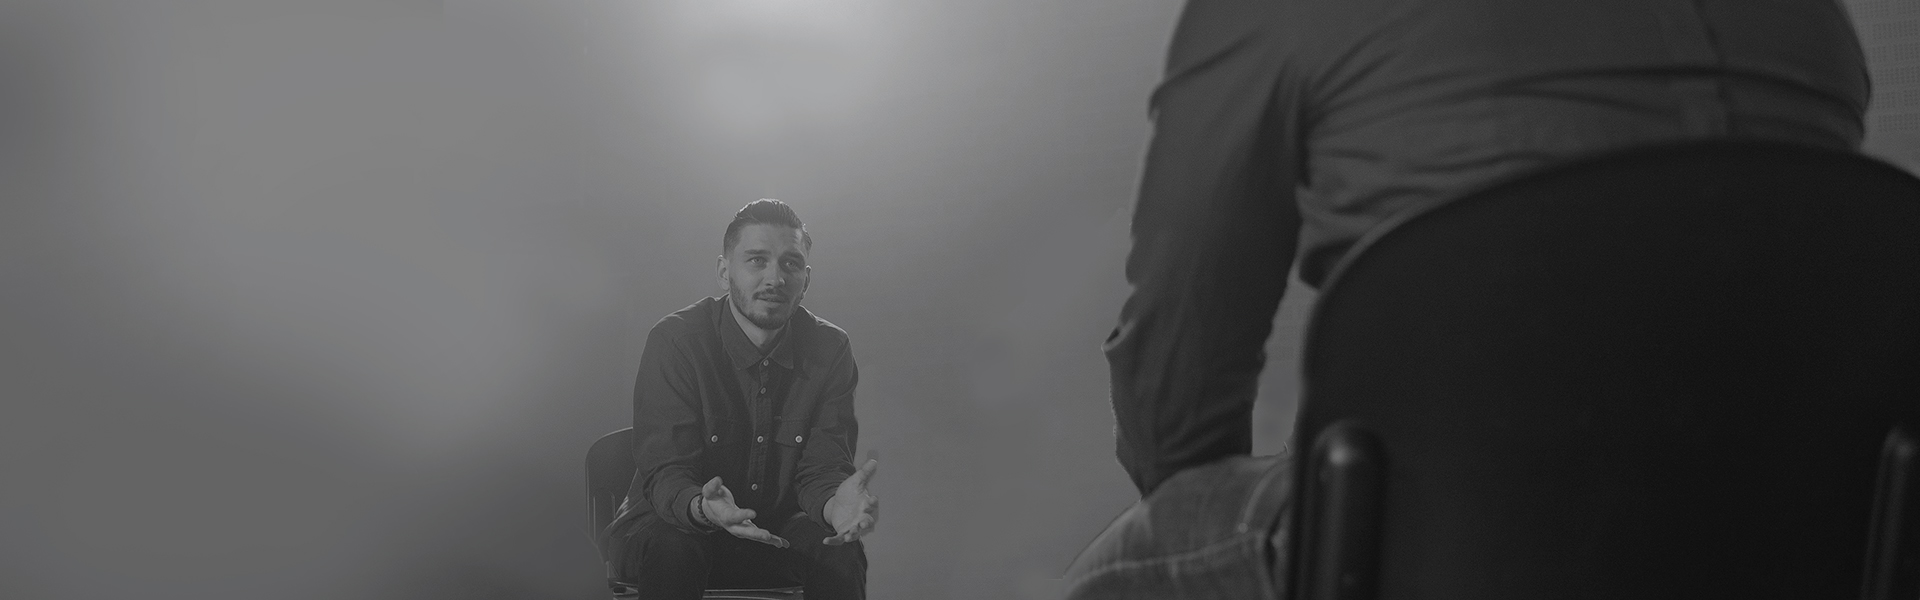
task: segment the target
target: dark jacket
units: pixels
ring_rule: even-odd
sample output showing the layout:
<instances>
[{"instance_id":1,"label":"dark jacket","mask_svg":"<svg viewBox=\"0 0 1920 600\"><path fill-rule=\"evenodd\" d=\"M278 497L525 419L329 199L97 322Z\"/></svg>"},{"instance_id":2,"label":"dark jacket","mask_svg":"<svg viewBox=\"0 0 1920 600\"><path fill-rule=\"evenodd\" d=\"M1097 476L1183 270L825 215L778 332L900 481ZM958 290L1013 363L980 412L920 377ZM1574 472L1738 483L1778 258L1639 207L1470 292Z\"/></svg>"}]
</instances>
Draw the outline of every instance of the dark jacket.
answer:
<instances>
[{"instance_id":1,"label":"dark jacket","mask_svg":"<svg viewBox=\"0 0 1920 600\"><path fill-rule=\"evenodd\" d=\"M857 437L853 403L858 376L846 332L798 307L772 350L763 354L748 341L731 314L725 295L703 300L663 318L650 330L640 364L634 395L634 457L637 468L626 499L609 530L649 512L675 527L697 532L688 509L704 483L718 474L741 506L765 516L762 523L800 511L830 531L823 508L840 483L856 469L852 463Z\"/></svg>"},{"instance_id":2,"label":"dark jacket","mask_svg":"<svg viewBox=\"0 0 1920 600\"><path fill-rule=\"evenodd\" d=\"M1355 242L1393 216L1558 163L1638 146L1727 137L1799 143L1842 151L1859 147L1869 87L1865 62L1844 5L1829 0L1346 0L1189 0L1172 39L1165 77L1151 98L1154 127L1135 207L1126 277L1133 288L1107 346L1119 458L1143 496L1180 470L1251 451L1251 413L1270 326L1296 260L1302 282L1318 287Z\"/></svg>"}]
</instances>

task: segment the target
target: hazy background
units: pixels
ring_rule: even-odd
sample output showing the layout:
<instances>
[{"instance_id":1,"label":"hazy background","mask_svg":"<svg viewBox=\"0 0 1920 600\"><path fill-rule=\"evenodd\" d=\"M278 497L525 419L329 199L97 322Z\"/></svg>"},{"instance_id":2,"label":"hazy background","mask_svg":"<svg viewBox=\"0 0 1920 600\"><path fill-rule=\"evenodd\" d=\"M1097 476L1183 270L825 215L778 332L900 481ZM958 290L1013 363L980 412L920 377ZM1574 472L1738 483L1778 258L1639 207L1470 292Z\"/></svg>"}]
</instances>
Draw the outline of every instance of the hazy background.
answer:
<instances>
[{"instance_id":1,"label":"hazy background","mask_svg":"<svg viewBox=\"0 0 1920 600\"><path fill-rule=\"evenodd\" d=\"M660 316L721 290L713 269L724 224L744 202L774 196L794 205L817 239L808 307L850 331L861 370L862 447L880 450L884 520L868 540L873 598L1049 598L1067 561L1135 495L1113 458L1104 364L1098 349L1120 306L1127 211L1148 130L1145 107L1179 3L1170 0L334 0L0 0L0 451L0 598L604 598L601 568L583 529L582 454L597 436L630 423L631 384L646 330ZM1870 150L1913 168L1920 162L1920 10L1911 0L1851 0L1879 79ZM1261 395L1258 451L1278 450L1292 421L1294 344L1312 293L1293 293L1282 310Z\"/></svg>"}]
</instances>

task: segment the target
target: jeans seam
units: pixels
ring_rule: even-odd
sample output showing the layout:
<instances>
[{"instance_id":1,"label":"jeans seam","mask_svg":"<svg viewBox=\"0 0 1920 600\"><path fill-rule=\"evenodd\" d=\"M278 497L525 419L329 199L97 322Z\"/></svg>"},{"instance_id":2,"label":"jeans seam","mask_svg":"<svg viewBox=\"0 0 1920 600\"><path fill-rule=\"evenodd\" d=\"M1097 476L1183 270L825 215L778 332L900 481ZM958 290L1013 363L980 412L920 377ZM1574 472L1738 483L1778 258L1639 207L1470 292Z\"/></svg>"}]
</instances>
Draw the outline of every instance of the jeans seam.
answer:
<instances>
[{"instance_id":1,"label":"jeans seam","mask_svg":"<svg viewBox=\"0 0 1920 600\"><path fill-rule=\"evenodd\" d=\"M1264 494L1278 476L1280 469L1270 466L1268 472L1264 474L1252 492L1246 505L1243 509L1237 523L1243 527L1250 527L1256 512L1265 507L1261 501L1265 498Z\"/></svg>"},{"instance_id":2,"label":"jeans seam","mask_svg":"<svg viewBox=\"0 0 1920 600\"><path fill-rule=\"evenodd\" d=\"M1248 533L1241 533L1202 547L1174 554L1143 559L1130 559L1118 560L1090 571L1082 576L1067 582L1069 587L1076 587L1085 583L1113 573L1176 563L1189 562L1219 554L1244 545L1249 537L1265 537Z\"/></svg>"},{"instance_id":3,"label":"jeans seam","mask_svg":"<svg viewBox=\"0 0 1920 600\"><path fill-rule=\"evenodd\" d=\"M1280 463L1276 465L1262 478L1241 516L1240 524L1247 534L1258 537L1258 557L1255 568L1262 575L1258 578L1267 598L1280 598L1280 584L1274 577L1281 567L1275 564L1278 554L1272 543L1273 532L1278 528L1286 526L1284 514L1292 499L1292 492L1281 498L1271 507L1265 504L1267 489L1283 477L1290 478L1293 474L1292 468L1280 470L1279 466L1292 464L1293 457L1284 455L1279 458ZM1256 516L1273 515L1273 521L1264 523L1258 528L1251 527Z\"/></svg>"}]
</instances>

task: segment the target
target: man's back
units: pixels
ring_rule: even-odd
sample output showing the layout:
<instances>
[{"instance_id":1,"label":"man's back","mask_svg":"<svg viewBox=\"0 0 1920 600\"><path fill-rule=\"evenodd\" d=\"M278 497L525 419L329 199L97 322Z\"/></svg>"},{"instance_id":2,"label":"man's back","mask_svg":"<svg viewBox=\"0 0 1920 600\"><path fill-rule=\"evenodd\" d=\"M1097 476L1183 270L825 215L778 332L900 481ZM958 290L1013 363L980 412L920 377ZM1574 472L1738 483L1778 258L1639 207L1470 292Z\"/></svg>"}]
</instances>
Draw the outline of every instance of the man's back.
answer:
<instances>
[{"instance_id":1,"label":"man's back","mask_svg":"<svg viewBox=\"0 0 1920 600\"><path fill-rule=\"evenodd\" d=\"M1127 276L1134 289L1107 344L1120 459L1144 494L1178 470L1251 451L1247 420L1270 321L1297 257L1303 281L1318 286L1354 242L1399 211L1464 195L1487 185L1548 165L1635 146L1712 138L1764 139L1846 150L1858 148L1868 88L1863 56L1847 15L1834 0L1191 0L1173 38L1165 80L1152 97L1155 130L1136 207Z\"/></svg>"},{"instance_id":2,"label":"man's back","mask_svg":"<svg viewBox=\"0 0 1920 600\"><path fill-rule=\"evenodd\" d=\"M1847 16L1835 0L1190 0L1173 39L1166 78L1152 98L1155 130L1136 206L1126 275L1133 289L1105 349L1110 364L1118 457L1144 497L1084 551L1069 573L1070 598L1274 597L1284 586L1291 458L1250 456L1252 406L1270 323L1297 258L1302 280L1319 286L1355 242L1402 211L1452 199L1548 165L1637 146L1716 138L1772 140L1842 150L1858 149L1869 86L1863 56Z\"/></svg>"},{"instance_id":3,"label":"man's back","mask_svg":"<svg viewBox=\"0 0 1920 600\"><path fill-rule=\"evenodd\" d=\"M1178 75L1237 52L1264 63L1254 72L1271 86L1269 130L1298 155L1304 279L1316 285L1352 242L1387 215L1420 202L1442 200L1550 163L1634 145L1710 137L1758 137L1842 149L1858 148L1869 87L1863 58L1846 13L1835 0L1198 0L1190 4L1169 60L1170 85L1181 85Z\"/></svg>"},{"instance_id":4,"label":"man's back","mask_svg":"<svg viewBox=\"0 0 1920 600\"><path fill-rule=\"evenodd\" d=\"M1110 365L1118 457L1144 497L1084 551L1069 573L1070 598L1191 597L1274 597L1287 581L1285 512L1292 505L1290 456L1251 457L1251 411L1271 321L1297 258L1302 280L1318 286L1355 243L1399 212L1454 198L1541 167L1636 146L1718 138L1771 140L1842 150L1858 149L1868 88L1863 56L1847 16L1835 0L1190 0L1173 39L1166 78L1152 98L1155 130L1135 209L1126 275L1133 289L1105 349Z\"/></svg>"}]
</instances>

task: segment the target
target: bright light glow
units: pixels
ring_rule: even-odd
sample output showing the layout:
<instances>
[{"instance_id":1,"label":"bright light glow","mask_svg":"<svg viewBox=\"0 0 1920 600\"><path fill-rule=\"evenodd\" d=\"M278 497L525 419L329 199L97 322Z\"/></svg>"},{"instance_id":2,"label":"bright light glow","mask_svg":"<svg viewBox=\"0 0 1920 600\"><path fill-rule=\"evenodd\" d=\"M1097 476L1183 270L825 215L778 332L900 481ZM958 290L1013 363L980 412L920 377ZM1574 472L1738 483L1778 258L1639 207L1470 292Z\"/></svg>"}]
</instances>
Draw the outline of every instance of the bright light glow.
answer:
<instances>
[{"instance_id":1,"label":"bright light glow","mask_svg":"<svg viewBox=\"0 0 1920 600\"><path fill-rule=\"evenodd\" d=\"M674 4L674 58L690 71L687 79L689 108L708 126L705 131L738 142L757 143L782 138L797 131L834 126L857 114L870 99L881 69L881 58L886 55L881 15L882 3L869 0L706 0Z\"/></svg>"}]
</instances>

